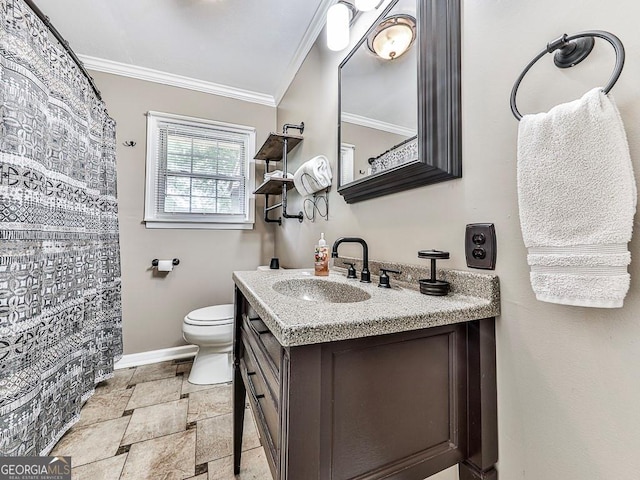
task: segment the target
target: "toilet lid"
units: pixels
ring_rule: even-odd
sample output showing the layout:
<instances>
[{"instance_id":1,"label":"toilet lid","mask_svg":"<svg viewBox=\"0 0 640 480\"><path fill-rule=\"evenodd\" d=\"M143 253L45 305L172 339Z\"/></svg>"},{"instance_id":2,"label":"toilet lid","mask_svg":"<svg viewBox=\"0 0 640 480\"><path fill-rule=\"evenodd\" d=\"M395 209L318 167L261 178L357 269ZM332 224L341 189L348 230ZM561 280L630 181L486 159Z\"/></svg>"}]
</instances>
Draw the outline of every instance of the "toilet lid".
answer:
<instances>
[{"instance_id":1,"label":"toilet lid","mask_svg":"<svg viewBox=\"0 0 640 480\"><path fill-rule=\"evenodd\" d=\"M188 313L185 319L186 323L195 325L210 324L215 324L217 325L233 323L234 319L234 304L224 304L222 305L218 305L201 308Z\"/></svg>"}]
</instances>

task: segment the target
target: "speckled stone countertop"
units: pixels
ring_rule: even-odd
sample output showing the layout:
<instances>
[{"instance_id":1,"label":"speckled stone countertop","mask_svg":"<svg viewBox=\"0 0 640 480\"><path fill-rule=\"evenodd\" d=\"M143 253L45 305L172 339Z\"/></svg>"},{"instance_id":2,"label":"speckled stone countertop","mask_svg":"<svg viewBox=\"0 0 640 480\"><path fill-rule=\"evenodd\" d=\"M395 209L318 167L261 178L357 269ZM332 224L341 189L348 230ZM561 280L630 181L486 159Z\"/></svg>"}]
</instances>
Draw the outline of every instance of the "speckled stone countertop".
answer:
<instances>
[{"instance_id":1,"label":"speckled stone countertop","mask_svg":"<svg viewBox=\"0 0 640 480\"><path fill-rule=\"evenodd\" d=\"M447 270L440 278L444 277L451 282L452 291L449 295L440 297L421 294L408 284L392 279L392 289L378 288L376 278L372 278L372 283L366 284L353 279L347 279L343 272L332 271L329 277L314 277L312 269L293 270L239 271L233 273L233 279L253 308L277 339L284 346L295 346L356 338L414 330L462 322L500 315L499 281L497 276L463 271ZM282 291L283 281L307 281L311 280L321 282L337 282L323 287L339 290L342 283L363 290L354 293L371 298L353 303L338 303L306 300L275 291L274 285Z\"/></svg>"}]
</instances>

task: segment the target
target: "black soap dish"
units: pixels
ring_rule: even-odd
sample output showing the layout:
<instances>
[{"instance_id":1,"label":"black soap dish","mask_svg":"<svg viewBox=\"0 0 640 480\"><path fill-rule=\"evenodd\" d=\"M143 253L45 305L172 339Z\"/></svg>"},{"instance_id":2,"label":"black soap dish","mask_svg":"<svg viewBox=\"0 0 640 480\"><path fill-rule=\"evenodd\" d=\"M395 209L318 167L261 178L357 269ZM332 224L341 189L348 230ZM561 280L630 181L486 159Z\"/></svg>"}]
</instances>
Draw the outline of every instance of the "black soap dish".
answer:
<instances>
[{"instance_id":1,"label":"black soap dish","mask_svg":"<svg viewBox=\"0 0 640 480\"><path fill-rule=\"evenodd\" d=\"M436 259L449 259L451 255L447 252L436 250L423 250L418 252L418 257L431 260L431 279L419 279L420 292L423 294L435 296L444 296L448 294L450 290L450 286L449 282L442 280L436 280Z\"/></svg>"}]
</instances>

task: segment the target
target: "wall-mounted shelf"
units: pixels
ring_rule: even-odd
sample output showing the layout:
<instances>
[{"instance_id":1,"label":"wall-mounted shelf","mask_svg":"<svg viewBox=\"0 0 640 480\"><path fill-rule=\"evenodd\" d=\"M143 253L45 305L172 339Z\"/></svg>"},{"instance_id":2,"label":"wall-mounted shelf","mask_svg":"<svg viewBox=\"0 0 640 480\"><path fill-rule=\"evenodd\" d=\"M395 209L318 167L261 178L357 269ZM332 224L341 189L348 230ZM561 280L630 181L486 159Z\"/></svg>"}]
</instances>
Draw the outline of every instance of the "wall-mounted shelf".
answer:
<instances>
[{"instance_id":1,"label":"wall-mounted shelf","mask_svg":"<svg viewBox=\"0 0 640 480\"><path fill-rule=\"evenodd\" d=\"M272 177L266 181L261 184L254 192L254 194L270 194L281 195L283 186L285 186L287 190L289 190L294 187L293 179L287 178L274 178Z\"/></svg>"},{"instance_id":2,"label":"wall-mounted shelf","mask_svg":"<svg viewBox=\"0 0 640 480\"><path fill-rule=\"evenodd\" d=\"M265 195L264 218L265 222L282 224L282 217L287 218L297 218L301 223L303 220L303 212L291 216L287 211L287 191L294 187L293 179L279 177L271 177L260 185L253 193ZM301 135L304 131L304 122L298 125L288 124L283 125L283 134L271 133L254 158L256 160L262 160L266 162L266 174L269 170L269 162L277 162L282 161L283 165L282 169L284 177L287 177L287 155L298 145L302 142L303 138ZM269 205L269 195L282 195L282 201L273 205ZM278 208L282 208L282 216L276 219L269 217L269 212ZM300 135L291 135L286 132L290 129L295 129L299 131Z\"/></svg>"},{"instance_id":3,"label":"wall-mounted shelf","mask_svg":"<svg viewBox=\"0 0 640 480\"><path fill-rule=\"evenodd\" d=\"M259 160L279 162L283 159L283 154L284 140L287 139L287 153L291 152L304 138L301 136L280 134L271 132L269 136L254 158L254 159Z\"/></svg>"}]
</instances>

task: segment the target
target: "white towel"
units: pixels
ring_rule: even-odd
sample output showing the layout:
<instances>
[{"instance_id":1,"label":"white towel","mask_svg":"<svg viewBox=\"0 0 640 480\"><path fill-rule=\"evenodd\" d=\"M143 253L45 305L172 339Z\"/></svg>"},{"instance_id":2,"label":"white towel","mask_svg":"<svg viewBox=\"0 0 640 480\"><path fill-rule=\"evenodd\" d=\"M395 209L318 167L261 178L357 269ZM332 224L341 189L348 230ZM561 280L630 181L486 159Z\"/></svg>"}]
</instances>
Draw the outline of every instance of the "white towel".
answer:
<instances>
[{"instance_id":1,"label":"white towel","mask_svg":"<svg viewBox=\"0 0 640 480\"><path fill-rule=\"evenodd\" d=\"M271 172L266 172L264 175L264 179L265 181L271 178L283 178L284 174L282 170L275 170ZM293 178L293 174L289 173L287 173L287 178Z\"/></svg>"},{"instance_id":2,"label":"white towel","mask_svg":"<svg viewBox=\"0 0 640 480\"><path fill-rule=\"evenodd\" d=\"M626 136L621 118L613 100L600 89L593 89L577 101L556 106L547 113L524 116L520 122L518 136L518 197L523 238L528 251L531 284L538 300L569 305L611 308L622 307L631 280L626 267L631 262L627 244L631 239L637 192Z\"/></svg>"},{"instance_id":3,"label":"white towel","mask_svg":"<svg viewBox=\"0 0 640 480\"><path fill-rule=\"evenodd\" d=\"M332 177L331 168L328 160L324 155L319 155L304 163L298 168L294 174L294 185L299 193L303 196L309 195L318 191L325 189L331 185Z\"/></svg>"}]
</instances>

